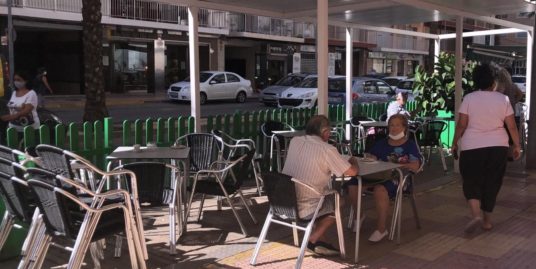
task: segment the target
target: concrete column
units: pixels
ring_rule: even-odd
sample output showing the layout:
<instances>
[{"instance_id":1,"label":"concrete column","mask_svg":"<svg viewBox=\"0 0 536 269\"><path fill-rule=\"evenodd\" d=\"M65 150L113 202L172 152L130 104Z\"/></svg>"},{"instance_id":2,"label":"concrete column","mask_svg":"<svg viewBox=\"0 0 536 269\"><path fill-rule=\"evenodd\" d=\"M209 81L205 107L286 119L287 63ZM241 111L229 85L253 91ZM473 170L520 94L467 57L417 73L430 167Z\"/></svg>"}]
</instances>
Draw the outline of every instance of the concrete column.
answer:
<instances>
[{"instance_id":1,"label":"concrete column","mask_svg":"<svg viewBox=\"0 0 536 269\"><path fill-rule=\"evenodd\" d=\"M190 86L191 108L191 115L195 120L195 132L200 132L201 130L200 122L201 118L200 101L200 93L199 70L199 55L198 32L198 7L193 6L189 6L188 9L189 48L190 74Z\"/></svg>"},{"instance_id":2,"label":"concrete column","mask_svg":"<svg viewBox=\"0 0 536 269\"><path fill-rule=\"evenodd\" d=\"M455 51L455 110L455 115L456 123L458 120L458 111L462 101L463 92L462 83L462 71L463 43L463 17L459 15L456 19L456 28ZM458 173L459 171L459 164L458 160L455 160L454 165L454 171Z\"/></svg>"},{"instance_id":3,"label":"concrete column","mask_svg":"<svg viewBox=\"0 0 536 269\"><path fill-rule=\"evenodd\" d=\"M527 116L527 120L529 119L531 102L531 88L532 80L533 48L533 35L534 34L529 31L527 33L527 50L526 55L527 53L526 62L526 99L525 97L526 103L525 101L527 108L526 114Z\"/></svg>"},{"instance_id":4,"label":"concrete column","mask_svg":"<svg viewBox=\"0 0 536 269\"><path fill-rule=\"evenodd\" d=\"M317 60L318 82L318 114L328 116L328 104L327 100L328 90L328 67L329 61L328 38L328 0L317 0Z\"/></svg>"},{"instance_id":5,"label":"concrete column","mask_svg":"<svg viewBox=\"0 0 536 269\"><path fill-rule=\"evenodd\" d=\"M165 90L165 57L166 59L165 50L165 41L160 38L154 40L154 92L156 92Z\"/></svg>"},{"instance_id":6,"label":"concrete column","mask_svg":"<svg viewBox=\"0 0 536 269\"><path fill-rule=\"evenodd\" d=\"M223 40L218 39L217 42L217 70L220 71L225 71L225 44Z\"/></svg>"},{"instance_id":7,"label":"concrete column","mask_svg":"<svg viewBox=\"0 0 536 269\"><path fill-rule=\"evenodd\" d=\"M353 29L347 26L346 31L346 98L345 102L346 106L345 108L346 112L345 117L346 121L351 120L352 116L353 101L352 98L352 88L353 66ZM351 127L348 123L346 126L346 140L350 141L351 137Z\"/></svg>"},{"instance_id":8,"label":"concrete column","mask_svg":"<svg viewBox=\"0 0 536 269\"><path fill-rule=\"evenodd\" d=\"M440 39L436 39L435 41L434 39L434 62L433 60L434 66L434 71L435 69L435 65L438 61L438 59L440 52Z\"/></svg>"}]
</instances>

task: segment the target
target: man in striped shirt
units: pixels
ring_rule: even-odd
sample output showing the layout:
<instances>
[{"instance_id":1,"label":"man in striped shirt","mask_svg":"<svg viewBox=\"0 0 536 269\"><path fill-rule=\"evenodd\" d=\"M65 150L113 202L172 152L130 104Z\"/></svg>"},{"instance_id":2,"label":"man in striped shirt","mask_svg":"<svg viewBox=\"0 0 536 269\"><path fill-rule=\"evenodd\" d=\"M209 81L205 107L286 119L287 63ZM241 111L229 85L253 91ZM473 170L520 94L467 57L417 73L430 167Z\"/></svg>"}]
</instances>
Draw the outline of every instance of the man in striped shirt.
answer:
<instances>
[{"instance_id":1,"label":"man in striped shirt","mask_svg":"<svg viewBox=\"0 0 536 269\"><path fill-rule=\"evenodd\" d=\"M339 175L354 176L358 174L358 166L356 157L348 159L340 155L335 147L327 143L330 136L331 127L328 118L322 115L312 116L306 126L306 135L293 138L290 143L284 167L282 172L311 186L320 193L324 193L329 187L332 174ZM334 224L335 220L333 215L334 209L334 200L325 199L323 205L319 212L312 232L309 239L308 248L318 254L325 255L338 255L338 251L330 245L325 242L324 234L328 228ZM319 201L320 197L305 187L296 184L297 200L300 219L311 219Z\"/></svg>"}]
</instances>

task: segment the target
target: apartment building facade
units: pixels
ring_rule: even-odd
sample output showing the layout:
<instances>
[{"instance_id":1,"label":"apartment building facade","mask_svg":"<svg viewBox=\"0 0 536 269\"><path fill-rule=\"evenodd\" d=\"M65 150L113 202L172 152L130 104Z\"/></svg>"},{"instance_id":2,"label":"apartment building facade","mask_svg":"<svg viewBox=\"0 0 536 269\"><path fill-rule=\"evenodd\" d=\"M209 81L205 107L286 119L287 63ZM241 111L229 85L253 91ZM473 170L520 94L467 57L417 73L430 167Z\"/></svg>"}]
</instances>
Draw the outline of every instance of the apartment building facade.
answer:
<instances>
[{"instance_id":1,"label":"apartment building facade","mask_svg":"<svg viewBox=\"0 0 536 269\"><path fill-rule=\"evenodd\" d=\"M101 0L102 5L103 41L103 64L106 90L117 93L133 90L152 92L165 90L169 84L184 79L189 71L187 7L142 0ZM215 10L201 9L199 13L200 70L222 70L233 71L254 82L255 88L261 89L273 83L286 74L292 72L316 73L316 34L314 24L281 19ZM24 70L31 74L39 67L46 67L53 89L59 94L83 94L83 54L80 0L14 0L12 11L15 33L15 70ZM407 75L412 73L415 66L423 63L428 55L428 41L418 38L354 29L354 75L365 75L372 72L390 75ZM345 62L344 28L329 26L330 74L344 74ZM7 29L7 10L6 1L0 1L0 22L3 28ZM425 30L423 25L403 26L403 29ZM2 55L7 55L7 48L4 41Z\"/></svg>"}]
</instances>

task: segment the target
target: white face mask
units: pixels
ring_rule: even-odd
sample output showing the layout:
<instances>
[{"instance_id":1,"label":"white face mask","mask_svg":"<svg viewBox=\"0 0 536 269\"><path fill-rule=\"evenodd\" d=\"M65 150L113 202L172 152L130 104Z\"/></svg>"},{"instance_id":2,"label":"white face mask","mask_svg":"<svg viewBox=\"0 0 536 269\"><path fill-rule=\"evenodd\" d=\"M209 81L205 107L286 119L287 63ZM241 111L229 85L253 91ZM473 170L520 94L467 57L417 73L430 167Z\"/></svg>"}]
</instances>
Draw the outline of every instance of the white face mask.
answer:
<instances>
[{"instance_id":1,"label":"white face mask","mask_svg":"<svg viewBox=\"0 0 536 269\"><path fill-rule=\"evenodd\" d=\"M18 81L14 81L14 86L18 89L24 88L26 86L26 82Z\"/></svg>"},{"instance_id":2,"label":"white face mask","mask_svg":"<svg viewBox=\"0 0 536 269\"><path fill-rule=\"evenodd\" d=\"M405 137L405 133L403 131L398 134L394 135L390 133L389 136L391 139L395 140L399 140Z\"/></svg>"}]
</instances>

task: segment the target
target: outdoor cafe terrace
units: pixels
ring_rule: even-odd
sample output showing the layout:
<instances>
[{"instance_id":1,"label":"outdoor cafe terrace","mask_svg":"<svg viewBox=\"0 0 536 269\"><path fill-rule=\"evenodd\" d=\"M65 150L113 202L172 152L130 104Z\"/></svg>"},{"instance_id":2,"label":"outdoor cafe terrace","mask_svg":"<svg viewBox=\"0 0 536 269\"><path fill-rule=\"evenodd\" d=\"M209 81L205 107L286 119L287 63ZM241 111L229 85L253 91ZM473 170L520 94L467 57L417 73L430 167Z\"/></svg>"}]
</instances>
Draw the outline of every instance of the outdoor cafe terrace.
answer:
<instances>
[{"instance_id":1,"label":"outdoor cafe terrace","mask_svg":"<svg viewBox=\"0 0 536 269\"><path fill-rule=\"evenodd\" d=\"M448 126L442 135L443 149L434 150L423 171L415 176L416 200L422 228L416 228L411 205L405 198L402 205L400 242L385 240L376 244L369 243L364 235L360 239L359 263L354 263L355 235L351 229L344 228L346 257L325 258L306 252L302 268L330 267L335 268L530 268L534 262L534 240L531 236L536 228L535 189L536 177L532 171L525 171L523 161L511 162L499 197L495 214L497 220L495 228L491 232L478 231L469 237L462 231L470 216L462 193L460 175L454 172L453 158L447 156L447 172L444 171L437 151L446 149L451 138L453 123L447 120ZM187 230L177 241L175 255L170 255L168 237L168 209L164 207L143 209L143 223L148 254L147 268L293 268L300 249L293 244L291 229L273 224L262 247L255 267L249 264L256 243L268 210L267 196L258 196L255 180L249 178L243 187L245 198L259 224L253 224L237 197L233 199L249 236L244 236L225 200L222 209L218 210L217 199L210 197L205 201L201 217L198 222L200 202L198 198L194 199L187 225ZM53 134L43 125L39 137L35 137L33 132L26 132L24 140L26 146L49 143L68 149L87 158L101 168L105 168L105 159L118 145L129 146L136 144L145 145L153 141L160 147L168 147L177 137L192 132L192 118L181 117L177 118L123 122L118 131L111 118L94 124L58 126ZM204 130L220 129L236 137L255 139L259 152L265 145L259 131L261 124L269 119L279 120L296 127L301 127L314 112L310 110L277 110L209 117L203 125ZM114 244L116 237L107 237L101 268L130 268L128 249L125 243L119 258L114 257ZM20 259L17 255L24 234L14 232L1 254L4 258L0 263L1 268L16 268ZM43 268L59 268L65 265L69 259L69 252L52 246L48 252L43 263ZM367 235L373 231L375 222L374 200L366 194L363 198L363 207L366 217L360 234ZM355 115L377 119L385 110L385 104L354 106ZM344 106L330 107L331 121L342 122ZM8 144L15 148L20 145L14 133L9 132ZM337 234L334 228L330 233L331 244L337 245ZM348 220L349 208L347 204L343 209L343 224ZM89 267L94 266L89 254L83 261ZM266 172L268 163L264 163L261 170Z\"/></svg>"}]
</instances>

